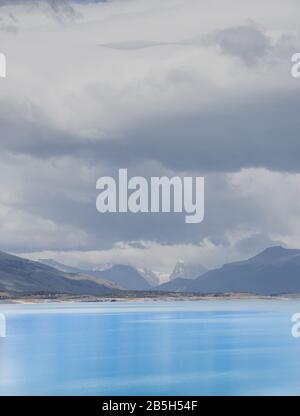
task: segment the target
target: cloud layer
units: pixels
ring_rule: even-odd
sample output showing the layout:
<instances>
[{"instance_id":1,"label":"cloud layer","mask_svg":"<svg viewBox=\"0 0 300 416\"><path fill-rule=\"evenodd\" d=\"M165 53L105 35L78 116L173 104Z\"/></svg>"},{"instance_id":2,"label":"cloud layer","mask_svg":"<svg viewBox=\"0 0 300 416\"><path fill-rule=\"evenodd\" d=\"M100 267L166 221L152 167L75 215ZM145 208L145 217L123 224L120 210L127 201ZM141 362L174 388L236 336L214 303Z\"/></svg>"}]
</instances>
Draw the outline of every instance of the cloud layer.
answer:
<instances>
[{"instance_id":1,"label":"cloud layer","mask_svg":"<svg viewBox=\"0 0 300 416\"><path fill-rule=\"evenodd\" d=\"M296 1L254 1L245 8L236 0L221 2L176 0L157 1L135 0L100 2L47 1L0 2L1 47L8 58L8 78L0 84L1 165L2 169L0 207L1 249L38 256L45 251L60 260L95 263L114 259L168 269L180 256L193 263L201 262L209 266L252 254L273 242L300 245L295 223L299 222L299 209L293 198L299 190L299 166L300 143L298 139L300 84L290 76L291 56L300 43L298 7ZM100 175L115 175L120 167L127 167L131 175L147 176L197 174L206 176L207 185L205 222L198 226L186 226L180 215L132 216L99 216L95 209L95 182ZM168 261L158 257L157 253L164 253ZM143 248L132 248L140 241Z\"/></svg>"}]
</instances>

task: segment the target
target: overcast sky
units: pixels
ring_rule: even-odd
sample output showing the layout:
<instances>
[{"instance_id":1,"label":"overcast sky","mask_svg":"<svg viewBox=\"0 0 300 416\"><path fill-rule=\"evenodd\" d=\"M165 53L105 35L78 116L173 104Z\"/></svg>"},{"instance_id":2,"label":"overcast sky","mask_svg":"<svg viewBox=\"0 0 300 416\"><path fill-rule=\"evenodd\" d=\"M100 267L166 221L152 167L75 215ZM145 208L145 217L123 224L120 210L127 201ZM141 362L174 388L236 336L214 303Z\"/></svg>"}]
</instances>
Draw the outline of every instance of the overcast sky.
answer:
<instances>
[{"instance_id":1,"label":"overcast sky","mask_svg":"<svg viewBox=\"0 0 300 416\"><path fill-rule=\"evenodd\" d=\"M109 262L127 263L156 270L170 271L177 260L214 267L226 262L250 256L270 245L281 244L291 247L300 247L300 145L299 134L300 82L290 76L292 54L300 51L300 12L298 0L257 0L245 3L238 0L156 0L60 1L56 0L0 1L0 51L7 56L7 79L0 79L0 188L0 249L36 259L48 257L74 265L89 266ZM100 215L96 210L96 180L103 175L116 175L119 168L128 168L130 176L204 175L206 180L205 221L197 225L186 224L182 215Z\"/></svg>"}]
</instances>

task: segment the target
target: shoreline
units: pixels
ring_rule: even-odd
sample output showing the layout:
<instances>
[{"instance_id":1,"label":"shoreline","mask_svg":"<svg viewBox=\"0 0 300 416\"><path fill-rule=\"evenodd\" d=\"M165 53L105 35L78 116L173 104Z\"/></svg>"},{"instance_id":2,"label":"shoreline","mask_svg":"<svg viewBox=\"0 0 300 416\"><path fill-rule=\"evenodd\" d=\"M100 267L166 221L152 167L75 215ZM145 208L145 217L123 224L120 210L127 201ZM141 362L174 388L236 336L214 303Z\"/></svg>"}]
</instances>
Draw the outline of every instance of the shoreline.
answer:
<instances>
[{"instance_id":1,"label":"shoreline","mask_svg":"<svg viewBox=\"0 0 300 416\"><path fill-rule=\"evenodd\" d=\"M157 302L162 301L166 302L181 301L225 301L240 300L238 301L249 300L263 300L272 301L277 300L284 301L300 299L300 294L261 295L245 293L210 294L198 294L176 293L163 293L149 294L144 292L138 293L134 292L123 296L118 295L94 296L89 295L83 296L59 294L53 295L45 295L11 296L0 296L0 304L31 304L54 303L103 303L126 302Z\"/></svg>"}]
</instances>

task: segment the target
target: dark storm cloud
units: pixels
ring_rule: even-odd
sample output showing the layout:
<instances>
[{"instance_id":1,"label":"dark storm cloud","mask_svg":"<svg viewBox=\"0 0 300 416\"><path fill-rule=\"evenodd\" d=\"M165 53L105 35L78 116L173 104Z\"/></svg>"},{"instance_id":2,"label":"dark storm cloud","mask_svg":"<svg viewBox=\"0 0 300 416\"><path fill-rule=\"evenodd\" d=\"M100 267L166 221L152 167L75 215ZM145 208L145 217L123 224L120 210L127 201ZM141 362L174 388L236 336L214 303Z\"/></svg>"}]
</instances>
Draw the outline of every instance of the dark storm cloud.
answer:
<instances>
[{"instance_id":1,"label":"dark storm cloud","mask_svg":"<svg viewBox=\"0 0 300 416\"><path fill-rule=\"evenodd\" d=\"M299 157L300 145L298 138L300 123L298 112L300 105L300 95L295 90L288 93L269 95L246 101L214 107L212 111L204 111L188 115L163 117L150 120L123 132L123 138L100 141L86 140L43 125L30 122L1 121L2 137L1 147L7 151L44 158L59 156L70 156L95 163L108 160L113 166L131 166L142 162L154 160L163 166L177 171L226 172L238 171L243 168L262 167L272 170L296 172L300 171Z\"/></svg>"},{"instance_id":2,"label":"dark storm cloud","mask_svg":"<svg viewBox=\"0 0 300 416\"><path fill-rule=\"evenodd\" d=\"M162 163L165 167L182 170L219 171L237 171L246 167L263 167L273 170L299 172L300 168L298 156L300 152L300 143L298 139L298 132L300 128L300 122L298 114L300 105L300 95L295 89L288 93L284 93L265 96L257 96L255 100L243 101L233 104L228 103L223 106L215 106L213 111L206 111L194 114L153 120L135 130L128 133L128 140L118 143L106 144L103 150L108 157L112 157L116 153L121 161L128 159L153 159ZM116 148L120 146L118 154Z\"/></svg>"},{"instance_id":3,"label":"dark storm cloud","mask_svg":"<svg viewBox=\"0 0 300 416\"><path fill-rule=\"evenodd\" d=\"M20 119L9 120L0 118L1 128L1 147L2 151L6 151L15 154L21 154L41 158L52 158L79 153L84 147L82 141L70 134L61 131L51 126Z\"/></svg>"},{"instance_id":4,"label":"dark storm cloud","mask_svg":"<svg viewBox=\"0 0 300 416\"><path fill-rule=\"evenodd\" d=\"M198 244L200 240L208 236L214 244L229 245L228 239L224 234L233 230L238 220L240 226L249 220L249 216L254 218L253 209L248 202L243 203L229 188L225 178L220 175L206 177L206 215L203 223L191 225L184 222L184 214L120 214L116 215L108 214L100 214L96 211L95 204L97 193L95 186L97 178L101 173L95 165L95 175L90 177L88 181L80 182L80 175L73 170L74 164L65 169L56 164L56 169L51 169L48 163L42 164L44 172L39 172L38 166L33 165L32 170L22 168L22 161L15 159L18 166L18 176L24 175L24 179L19 178L26 192L21 195L23 201L17 204L36 218L49 218L57 224L66 225L72 229L84 230L88 237L83 246L84 250L106 249L112 246L116 241L133 241L132 247L143 249L139 240L154 241L164 244L184 243L189 244ZM47 241L47 249L75 249L79 242L75 240L72 244L65 240L65 231L63 227L57 233L57 240L52 243ZM139 175L149 176L151 174L160 176L166 173L159 166L140 165L128 171L130 176ZM35 251L43 247L43 242L39 241L35 244L28 240L26 251ZM16 241L5 249L13 251L22 251L24 244ZM117 177L117 170L107 167L106 174ZM7 170L5 185L10 186ZM76 198L76 194L87 196L81 200ZM13 176L11 185L16 186L16 181ZM221 205L223 211L221 216L219 209Z\"/></svg>"}]
</instances>

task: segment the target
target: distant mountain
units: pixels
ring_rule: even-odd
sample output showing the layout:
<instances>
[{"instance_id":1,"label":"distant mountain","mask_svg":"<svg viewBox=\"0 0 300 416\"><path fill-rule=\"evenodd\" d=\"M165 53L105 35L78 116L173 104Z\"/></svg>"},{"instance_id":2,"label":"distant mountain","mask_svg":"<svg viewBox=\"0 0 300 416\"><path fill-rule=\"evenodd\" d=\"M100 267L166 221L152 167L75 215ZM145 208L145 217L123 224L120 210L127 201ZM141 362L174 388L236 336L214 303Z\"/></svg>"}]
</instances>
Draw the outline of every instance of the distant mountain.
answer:
<instances>
[{"instance_id":1,"label":"distant mountain","mask_svg":"<svg viewBox=\"0 0 300 416\"><path fill-rule=\"evenodd\" d=\"M67 273L83 273L83 270L70 266L63 264L52 259L39 259L38 262L48 266Z\"/></svg>"},{"instance_id":2,"label":"distant mountain","mask_svg":"<svg viewBox=\"0 0 300 416\"><path fill-rule=\"evenodd\" d=\"M110 281L127 290L148 290L152 287L143 276L134 268L130 266L126 265L114 265L106 270L100 271L87 271L88 274L96 277Z\"/></svg>"},{"instance_id":3,"label":"distant mountain","mask_svg":"<svg viewBox=\"0 0 300 416\"><path fill-rule=\"evenodd\" d=\"M152 271L148 269L144 268L138 268L137 270L140 275L148 282L150 286L154 287L160 284L160 280L158 276Z\"/></svg>"},{"instance_id":4,"label":"distant mountain","mask_svg":"<svg viewBox=\"0 0 300 416\"><path fill-rule=\"evenodd\" d=\"M92 295L115 294L120 293L120 290L110 282L102 281L97 281L92 277L81 274L67 273L41 263L28 260L2 252L0 252L0 292L13 295L24 294L49 293L54 293L80 295Z\"/></svg>"},{"instance_id":5,"label":"distant mountain","mask_svg":"<svg viewBox=\"0 0 300 416\"><path fill-rule=\"evenodd\" d=\"M147 280L144 272L140 272L136 269L130 266L124 265L113 265L109 264L104 266L100 266L91 270L84 270L67 266L61 263L55 262L57 261L46 259L48 260L42 260L43 264L51 265L61 271L84 274L94 278L94 279L100 283L104 281L108 281L115 285L119 288L126 290L147 290L151 288L151 284Z\"/></svg>"},{"instance_id":6,"label":"distant mountain","mask_svg":"<svg viewBox=\"0 0 300 416\"><path fill-rule=\"evenodd\" d=\"M197 287L196 289L195 281L194 279L178 278L177 279L169 281L158 286L156 288L157 291L176 292L198 292Z\"/></svg>"},{"instance_id":7,"label":"distant mountain","mask_svg":"<svg viewBox=\"0 0 300 416\"><path fill-rule=\"evenodd\" d=\"M226 264L219 269L209 271L195 280L179 278L159 286L158 290L180 292L213 293L252 293L260 295L266 295L291 293L300 293L300 250L288 249L278 246L266 249L261 253L247 260Z\"/></svg>"},{"instance_id":8,"label":"distant mountain","mask_svg":"<svg viewBox=\"0 0 300 416\"><path fill-rule=\"evenodd\" d=\"M173 271L170 276L169 279L170 281L174 280L178 278L187 279L195 279L206 272L207 272L207 269L203 266L200 265L196 266L187 266L184 261L180 260L176 264Z\"/></svg>"}]
</instances>

